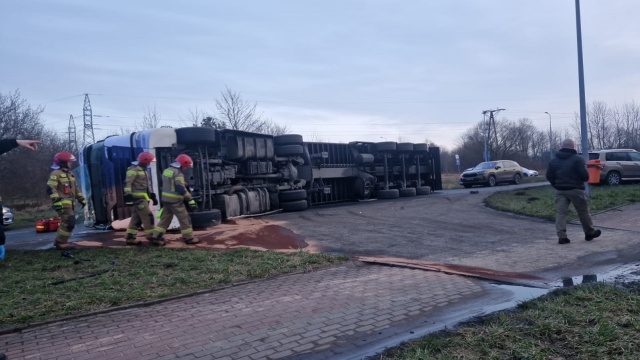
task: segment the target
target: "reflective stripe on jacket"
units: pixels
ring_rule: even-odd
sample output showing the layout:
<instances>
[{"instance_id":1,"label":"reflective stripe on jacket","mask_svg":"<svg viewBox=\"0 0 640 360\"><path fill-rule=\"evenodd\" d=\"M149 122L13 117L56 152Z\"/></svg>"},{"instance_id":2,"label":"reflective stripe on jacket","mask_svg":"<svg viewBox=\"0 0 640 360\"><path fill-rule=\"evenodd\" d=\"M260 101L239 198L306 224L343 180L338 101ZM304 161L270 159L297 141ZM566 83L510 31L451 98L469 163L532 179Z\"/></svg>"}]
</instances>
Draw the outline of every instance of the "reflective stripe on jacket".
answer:
<instances>
[{"instance_id":1,"label":"reflective stripe on jacket","mask_svg":"<svg viewBox=\"0 0 640 360\"><path fill-rule=\"evenodd\" d=\"M48 189L47 191L52 199L61 198L63 206L72 206L74 199L77 199L79 202L84 203L84 198L77 185L75 177L69 169L65 168L55 170L51 173L47 182Z\"/></svg>"},{"instance_id":2,"label":"reflective stripe on jacket","mask_svg":"<svg viewBox=\"0 0 640 360\"><path fill-rule=\"evenodd\" d=\"M163 202L174 203L191 200L191 196L189 192L183 175L179 168L169 167L162 172L162 191L161 198Z\"/></svg>"},{"instance_id":3,"label":"reflective stripe on jacket","mask_svg":"<svg viewBox=\"0 0 640 360\"><path fill-rule=\"evenodd\" d=\"M138 165L133 165L128 168L126 174L125 186L124 191L125 194L131 194L135 198L143 198L149 200L148 194L149 192L149 187L148 174L145 168Z\"/></svg>"}]
</instances>

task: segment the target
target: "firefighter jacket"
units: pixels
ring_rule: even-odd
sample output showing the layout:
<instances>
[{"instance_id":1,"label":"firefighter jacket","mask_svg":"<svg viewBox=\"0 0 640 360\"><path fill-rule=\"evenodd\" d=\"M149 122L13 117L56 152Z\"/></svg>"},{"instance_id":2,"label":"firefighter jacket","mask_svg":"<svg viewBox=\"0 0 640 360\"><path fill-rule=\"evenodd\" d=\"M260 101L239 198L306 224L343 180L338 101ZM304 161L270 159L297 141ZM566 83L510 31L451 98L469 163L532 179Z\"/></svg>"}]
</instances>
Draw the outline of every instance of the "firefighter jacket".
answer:
<instances>
[{"instance_id":1,"label":"firefighter jacket","mask_svg":"<svg viewBox=\"0 0 640 360\"><path fill-rule=\"evenodd\" d=\"M192 198L188 190L184 177L180 169L175 167L169 167L162 172L162 191L161 198L163 202L172 203L177 203L191 200Z\"/></svg>"},{"instance_id":2,"label":"firefighter jacket","mask_svg":"<svg viewBox=\"0 0 640 360\"><path fill-rule=\"evenodd\" d=\"M85 203L84 198L77 185L75 177L71 171L67 168L58 168L51 173L47 183L48 187L47 191L52 201L60 199L63 207L73 207L74 199L84 205Z\"/></svg>"},{"instance_id":3,"label":"firefighter jacket","mask_svg":"<svg viewBox=\"0 0 640 360\"><path fill-rule=\"evenodd\" d=\"M124 194L131 194L135 200L142 199L149 200L149 183L148 174L145 167L138 165L133 165L128 168L126 174L126 178L124 190Z\"/></svg>"}]
</instances>

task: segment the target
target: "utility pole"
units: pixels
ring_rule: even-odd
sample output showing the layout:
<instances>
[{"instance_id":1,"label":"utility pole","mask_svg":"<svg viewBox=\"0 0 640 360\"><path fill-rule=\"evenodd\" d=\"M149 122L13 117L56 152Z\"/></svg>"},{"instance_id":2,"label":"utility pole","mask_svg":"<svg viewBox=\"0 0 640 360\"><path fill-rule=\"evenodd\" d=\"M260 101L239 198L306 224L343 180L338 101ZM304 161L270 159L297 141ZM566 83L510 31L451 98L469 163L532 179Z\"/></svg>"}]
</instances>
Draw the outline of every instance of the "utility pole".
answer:
<instances>
[{"instance_id":1,"label":"utility pole","mask_svg":"<svg viewBox=\"0 0 640 360\"><path fill-rule=\"evenodd\" d=\"M580 4L579 0L575 0L576 20L577 45L578 59L579 83L580 105L581 140L582 155L585 160L585 162L589 160L587 131L586 110L586 102L584 78L582 43L581 29L580 8ZM590 199L591 193L588 181L585 185L586 194Z\"/></svg>"},{"instance_id":2,"label":"utility pole","mask_svg":"<svg viewBox=\"0 0 640 360\"><path fill-rule=\"evenodd\" d=\"M550 159L553 159L553 148L552 133L551 120L551 116L549 112L545 112L548 116L549 114L549 132L550 150Z\"/></svg>"},{"instance_id":3,"label":"utility pole","mask_svg":"<svg viewBox=\"0 0 640 360\"><path fill-rule=\"evenodd\" d=\"M485 132L484 141L484 162L490 161L490 139L489 139L491 131L491 126L493 123L495 133L495 125L494 114L498 113L504 109L498 108L494 110L484 110L482 113L484 117ZM486 114L489 114L489 119L486 118ZM497 139L497 132L496 137Z\"/></svg>"}]
</instances>

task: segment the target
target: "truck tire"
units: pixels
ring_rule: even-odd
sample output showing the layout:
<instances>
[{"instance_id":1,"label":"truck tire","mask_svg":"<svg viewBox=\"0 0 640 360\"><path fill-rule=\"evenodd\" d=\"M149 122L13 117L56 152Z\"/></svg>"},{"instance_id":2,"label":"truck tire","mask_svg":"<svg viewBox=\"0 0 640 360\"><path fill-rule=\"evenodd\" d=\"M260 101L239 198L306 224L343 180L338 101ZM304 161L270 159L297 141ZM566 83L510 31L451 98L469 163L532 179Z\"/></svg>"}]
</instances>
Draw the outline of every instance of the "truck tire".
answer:
<instances>
[{"instance_id":1,"label":"truck tire","mask_svg":"<svg viewBox=\"0 0 640 360\"><path fill-rule=\"evenodd\" d=\"M416 189L414 188L403 188L399 189L399 196L402 197L411 197L416 196Z\"/></svg>"},{"instance_id":2,"label":"truck tire","mask_svg":"<svg viewBox=\"0 0 640 360\"><path fill-rule=\"evenodd\" d=\"M301 135L295 134L287 134L283 135L279 135L275 136L274 135L273 142L275 146L286 145L301 145L303 142L303 138Z\"/></svg>"},{"instance_id":3,"label":"truck tire","mask_svg":"<svg viewBox=\"0 0 640 360\"><path fill-rule=\"evenodd\" d=\"M391 189L385 190L387 189L377 190L377 198L380 199L395 199L399 198L399 193L398 189Z\"/></svg>"},{"instance_id":4,"label":"truck tire","mask_svg":"<svg viewBox=\"0 0 640 360\"><path fill-rule=\"evenodd\" d=\"M287 212L302 211L307 209L308 208L308 204L307 200L296 200L298 201L286 202L281 202L280 205L283 211Z\"/></svg>"},{"instance_id":5,"label":"truck tire","mask_svg":"<svg viewBox=\"0 0 640 360\"><path fill-rule=\"evenodd\" d=\"M378 151L392 151L396 150L396 142L380 142L375 144L375 149Z\"/></svg>"},{"instance_id":6,"label":"truck tire","mask_svg":"<svg viewBox=\"0 0 640 360\"><path fill-rule=\"evenodd\" d=\"M276 192L272 192L274 193L269 193L270 206L270 210L275 210L280 209L279 194Z\"/></svg>"},{"instance_id":7,"label":"truck tire","mask_svg":"<svg viewBox=\"0 0 640 360\"><path fill-rule=\"evenodd\" d=\"M295 201L302 200L306 200L308 195L306 190L304 189L299 189L295 190L289 190L283 191L279 193L279 201L282 203Z\"/></svg>"},{"instance_id":8,"label":"truck tire","mask_svg":"<svg viewBox=\"0 0 640 360\"><path fill-rule=\"evenodd\" d=\"M398 143L396 147L396 150L401 151L412 151L414 150L414 146L413 143Z\"/></svg>"},{"instance_id":9,"label":"truck tire","mask_svg":"<svg viewBox=\"0 0 640 360\"><path fill-rule=\"evenodd\" d=\"M428 150L428 144L424 143L415 143L417 144L413 144L413 150L416 151L423 152L427 152Z\"/></svg>"},{"instance_id":10,"label":"truck tire","mask_svg":"<svg viewBox=\"0 0 640 360\"><path fill-rule=\"evenodd\" d=\"M423 187L417 187L416 190L416 194L419 195L428 195L431 193L431 189L429 186L425 186Z\"/></svg>"},{"instance_id":11,"label":"truck tire","mask_svg":"<svg viewBox=\"0 0 640 360\"><path fill-rule=\"evenodd\" d=\"M176 136L178 144L189 145L211 145L215 143L215 135L216 131L212 128L204 127L188 127L184 128L180 128L176 129Z\"/></svg>"},{"instance_id":12,"label":"truck tire","mask_svg":"<svg viewBox=\"0 0 640 360\"><path fill-rule=\"evenodd\" d=\"M362 200L367 200L371 195L373 191L374 187L374 180L368 178L366 179L359 176L354 179L354 193L357 199Z\"/></svg>"},{"instance_id":13,"label":"truck tire","mask_svg":"<svg viewBox=\"0 0 640 360\"><path fill-rule=\"evenodd\" d=\"M193 228L204 228L213 226L221 224L222 219L222 215L219 209L213 209L208 211L202 211L190 213L191 223Z\"/></svg>"},{"instance_id":14,"label":"truck tire","mask_svg":"<svg viewBox=\"0 0 640 360\"><path fill-rule=\"evenodd\" d=\"M304 153L304 149L302 145L284 145L280 146L276 146L275 148L275 152L276 156L298 156L303 154Z\"/></svg>"}]
</instances>

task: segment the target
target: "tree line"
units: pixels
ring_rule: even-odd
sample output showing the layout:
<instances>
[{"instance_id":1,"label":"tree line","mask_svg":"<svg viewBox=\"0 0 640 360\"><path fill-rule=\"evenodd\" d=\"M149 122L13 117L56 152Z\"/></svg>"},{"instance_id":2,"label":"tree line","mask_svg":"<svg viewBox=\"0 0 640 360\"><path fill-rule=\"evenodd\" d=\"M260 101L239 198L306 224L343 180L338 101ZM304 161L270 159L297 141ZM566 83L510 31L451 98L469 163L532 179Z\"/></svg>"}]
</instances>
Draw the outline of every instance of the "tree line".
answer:
<instances>
[{"instance_id":1,"label":"tree line","mask_svg":"<svg viewBox=\"0 0 640 360\"><path fill-rule=\"evenodd\" d=\"M19 208L38 204L47 205L46 182L54 154L68 149L69 139L50 129L46 129L40 118L44 110L42 106L33 107L17 90L11 93L0 94L0 138L41 139L43 144L37 153L22 149L14 150L0 157L0 196L5 204ZM573 125L564 132L538 129L528 117L515 120L504 118L493 123L487 141L487 146L491 159L508 159L516 161L523 166L534 169L544 169L554 152L558 150L560 142L567 137L580 141L580 116L575 113ZM599 101L595 101L587 107L588 140L590 149L629 148L640 150L640 107L634 103L611 106ZM215 102L216 112L212 114L190 109L184 126L201 126L219 129L232 129L278 135L287 133L288 129L258 113L256 105L243 99L241 94L226 88ZM483 161L486 129L484 120L464 132L454 150L441 150L441 171L453 173L474 166ZM148 108L136 130L161 127L161 117L154 108ZM460 167L456 165L455 154L460 156ZM427 140L430 146L438 145Z\"/></svg>"},{"instance_id":2,"label":"tree line","mask_svg":"<svg viewBox=\"0 0 640 360\"><path fill-rule=\"evenodd\" d=\"M538 129L529 118L521 118L515 121L505 118L495 121L487 138L487 146L491 159L506 159L513 160L525 167L535 169L545 169L553 154L558 150L563 139L568 138L574 139L577 144L577 149L581 149L581 135L580 116L576 113L570 128L563 132ZM594 101L586 107L588 149L605 149L620 148L640 150L640 107L634 102L611 106L601 101ZM456 147L451 150L445 150L441 152L442 171L455 173L459 171L455 159L457 153L460 158L460 172L483 161L486 130L484 121L479 121L476 125L467 130L461 137Z\"/></svg>"}]
</instances>

